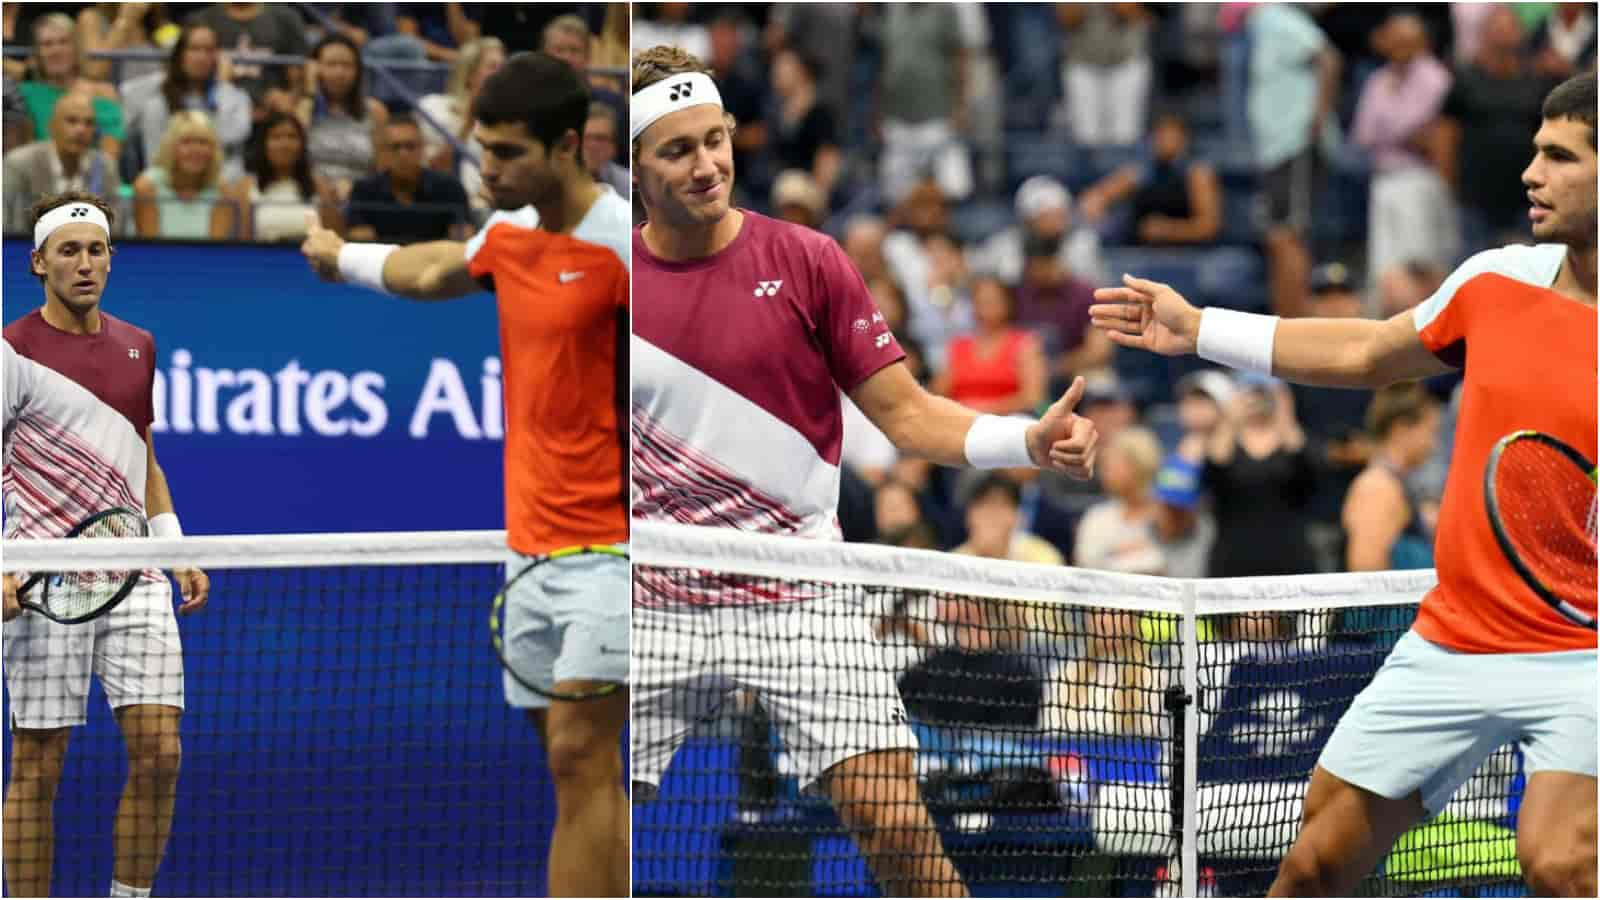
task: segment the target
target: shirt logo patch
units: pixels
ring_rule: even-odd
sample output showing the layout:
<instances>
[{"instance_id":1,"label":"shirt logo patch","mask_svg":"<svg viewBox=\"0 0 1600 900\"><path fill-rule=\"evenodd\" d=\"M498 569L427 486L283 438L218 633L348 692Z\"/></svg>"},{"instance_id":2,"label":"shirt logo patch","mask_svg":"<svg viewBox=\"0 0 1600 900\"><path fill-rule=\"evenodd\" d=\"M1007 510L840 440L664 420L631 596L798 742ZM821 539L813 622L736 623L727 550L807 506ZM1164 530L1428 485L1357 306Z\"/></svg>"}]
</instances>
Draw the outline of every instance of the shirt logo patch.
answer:
<instances>
[{"instance_id":1,"label":"shirt logo patch","mask_svg":"<svg viewBox=\"0 0 1600 900\"><path fill-rule=\"evenodd\" d=\"M136 348L128 348L128 358L135 360L140 359L140 351Z\"/></svg>"},{"instance_id":2,"label":"shirt logo patch","mask_svg":"<svg viewBox=\"0 0 1600 900\"><path fill-rule=\"evenodd\" d=\"M771 296L775 295L783 283L781 279L771 281L759 281L757 287L752 294L756 297Z\"/></svg>"},{"instance_id":3,"label":"shirt logo patch","mask_svg":"<svg viewBox=\"0 0 1600 900\"><path fill-rule=\"evenodd\" d=\"M853 326L854 330L858 332L864 333L869 330L870 326L869 322L863 318L859 318L854 321Z\"/></svg>"},{"instance_id":4,"label":"shirt logo patch","mask_svg":"<svg viewBox=\"0 0 1600 900\"><path fill-rule=\"evenodd\" d=\"M575 281L584 277L585 271L561 271L558 276L560 282L564 284Z\"/></svg>"},{"instance_id":5,"label":"shirt logo patch","mask_svg":"<svg viewBox=\"0 0 1600 900\"><path fill-rule=\"evenodd\" d=\"M880 349L886 347L892 338L888 331L877 336L874 341L875 347Z\"/></svg>"}]
</instances>

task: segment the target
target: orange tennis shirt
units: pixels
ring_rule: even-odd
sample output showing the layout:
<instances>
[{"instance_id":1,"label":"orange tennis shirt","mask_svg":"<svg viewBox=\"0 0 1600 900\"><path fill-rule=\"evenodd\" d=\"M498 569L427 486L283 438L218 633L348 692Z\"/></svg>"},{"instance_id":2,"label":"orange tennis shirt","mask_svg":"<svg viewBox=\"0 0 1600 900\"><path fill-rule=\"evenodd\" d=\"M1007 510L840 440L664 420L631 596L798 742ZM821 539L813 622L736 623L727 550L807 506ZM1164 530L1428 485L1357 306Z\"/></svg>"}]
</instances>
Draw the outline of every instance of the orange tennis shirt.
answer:
<instances>
[{"instance_id":1,"label":"orange tennis shirt","mask_svg":"<svg viewBox=\"0 0 1600 900\"><path fill-rule=\"evenodd\" d=\"M628 259L631 225L628 203L607 187L571 234L540 230L534 208L497 212L465 246L469 270L476 279L492 279L498 307L506 424L504 475L508 545L518 552L532 556L575 545L619 543L628 540L625 484L628 460L625 432L628 379Z\"/></svg>"},{"instance_id":2,"label":"orange tennis shirt","mask_svg":"<svg viewBox=\"0 0 1600 900\"><path fill-rule=\"evenodd\" d=\"M1464 368L1464 381L1452 458L1441 505L1434 553L1440 583L1424 597L1414 628L1423 638L1450 648L1471 653L1521 653L1595 648L1596 633L1569 623L1523 584L1501 552L1488 522L1483 480L1490 450L1503 435L1522 428L1542 431L1561 439L1593 461L1596 457L1597 317L1595 308L1551 290L1566 255L1565 245L1509 246L1477 254L1452 273L1436 293L1417 307L1413 315L1423 343L1445 363ZM1594 615L1596 597L1574 597L1575 605Z\"/></svg>"}]
</instances>

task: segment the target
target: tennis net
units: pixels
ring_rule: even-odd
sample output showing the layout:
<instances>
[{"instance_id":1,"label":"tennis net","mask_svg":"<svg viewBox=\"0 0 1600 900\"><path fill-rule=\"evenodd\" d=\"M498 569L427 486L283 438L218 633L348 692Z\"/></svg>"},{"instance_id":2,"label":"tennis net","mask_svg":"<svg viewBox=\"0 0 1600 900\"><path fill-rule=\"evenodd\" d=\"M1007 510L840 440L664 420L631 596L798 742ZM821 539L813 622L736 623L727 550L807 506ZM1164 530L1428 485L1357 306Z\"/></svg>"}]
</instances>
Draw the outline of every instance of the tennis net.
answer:
<instances>
[{"instance_id":1,"label":"tennis net","mask_svg":"<svg viewBox=\"0 0 1600 900\"><path fill-rule=\"evenodd\" d=\"M865 806L893 795L882 768L853 769L865 750L903 740L900 718L916 739L911 776L955 871L975 896L1184 896L1264 894L1297 832L1306 781L1335 724L1409 626L1432 571L1198 581L1120 575L867 545L829 543L653 523L634 524L634 887L636 896L874 896L910 853L934 854L927 843L893 844L870 864L850 835ZM1510 745L1497 751L1458 794L1444 816L1409 833L1360 888L1366 895L1513 895L1522 891L1513 843L1521 761ZM861 778L883 780L866 804L850 800L842 817L829 799L859 797ZM910 877L931 894L943 869L924 859Z\"/></svg>"},{"instance_id":2,"label":"tennis net","mask_svg":"<svg viewBox=\"0 0 1600 900\"><path fill-rule=\"evenodd\" d=\"M197 614L176 617L182 645L181 755L170 838L154 884L157 895L243 896L542 895L554 802L535 734L521 713L506 706L486 624L491 600L504 579L505 539L502 531L121 540L14 541L4 546L7 573L199 566L211 577L209 605ZM89 679L68 675L86 649L40 639L41 617L29 613L6 625L7 721L23 727L68 721L86 707L88 724L72 730L54 807L54 893L104 897L113 874L113 823L129 760L99 677L85 705L78 697ZM104 618L71 628L97 637L105 686L138 702L168 703L172 682L158 677L163 663L157 647L134 639L143 627L158 633L167 598L142 599L137 592ZM42 830L37 806L17 802L6 810L8 881L39 860L44 845L22 837ZM8 793L20 789L13 752L5 742ZM135 816L128 834L149 833L155 819Z\"/></svg>"}]
</instances>

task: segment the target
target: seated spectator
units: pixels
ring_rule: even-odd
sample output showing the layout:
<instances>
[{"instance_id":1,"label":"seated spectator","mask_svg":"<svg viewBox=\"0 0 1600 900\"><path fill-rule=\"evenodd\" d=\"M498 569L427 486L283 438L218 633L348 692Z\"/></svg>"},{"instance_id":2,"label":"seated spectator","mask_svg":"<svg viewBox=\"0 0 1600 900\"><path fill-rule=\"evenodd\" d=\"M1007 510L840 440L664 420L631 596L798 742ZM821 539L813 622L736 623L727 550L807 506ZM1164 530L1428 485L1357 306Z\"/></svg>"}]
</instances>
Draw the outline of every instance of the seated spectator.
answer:
<instances>
[{"instance_id":1,"label":"seated spectator","mask_svg":"<svg viewBox=\"0 0 1600 900\"><path fill-rule=\"evenodd\" d=\"M42 197L76 189L90 192L103 197L116 197L120 191L121 181L115 159L93 146L94 125L92 97L81 93L68 93L54 104L49 139L33 142L7 152L4 157L5 231L24 232L30 227L29 208Z\"/></svg>"},{"instance_id":2,"label":"seated spectator","mask_svg":"<svg viewBox=\"0 0 1600 900\"><path fill-rule=\"evenodd\" d=\"M700 60L709 58L710 42L708 29L704 26L690 21L692 6L686 2L653 4L653 11L648 5L635 12L631 24L633 34L632 47L643 48L664 44L676 46Z\"/></svg>"},{"instance_id":3,"label":"seated spectator","mask_svg":"<svg viewBox=\"0 0 1600 900\"><path fill-rule=\"evenodd\" d=\"M1222 193L1216 172L1209 163L1189 157L1189 136L1186 123L1176 112L1158 113L1151 134L1149 159L1124 165L1082 192L1080 208L1089 223L1101 223L1110 208L1126 199L1131 202L1133 241L1145 246L1208 244L1216 240L1222 226Z\"/></svg>"},{"instance_id":4,"label":"seated spectator","mask_svg":"<svg viewBox=\"0 0 1600 900\"><path fill-rule=\"evenodd\" d=\"M1430 51L1425 23L1415 13L1393 13L1372 37L1373 44L1388 62L1365 81L1357 106L1351 140L1370 154L1375 172L1370 183L1366 265L1369 273L1380 273L1401 260L1418 258L1441 266L1453 264L1459 253L1459 231L1450 190L1427 151L1427 129L1438 115L1453 80L1450 72Z\"/></svg>"},{"instance_id":5,"label":"seated spectator","mask_svg":"<svg viewBox=\"0 0 1600 900\"><path fill-rule=\"evenodd\" d=\"M774 217L810 228L819 229L827 214L827 202L824 194L808 173L798 170L784 171L773 184L770 201Z\"/></svg>"},{"instance_id":6,"label":"seated spectator","mask_svg":"<svg viewBox=\"0 0 1600 900\"><path fill-rule=\"evenodd\" d=\"M1373 398L1368 411L1368 430L1375 443L1371 462L1352 483L1343 508L1342 523L1346 533L1345 567L1350 571L1429 568L1432 564L1432 535L1421 513L1425 500L1416 493L1411 477L1429 460L1438 442L1441 415L1439 403L1417 382L1404 382L1381 389Z\"/></svg>"},{"instance_id":7,"label":"seated spectator","mask_svg":"<svg viewBox=\"0 0 1600 900\"><path fill-rule=\"evenodd\" d=\"M1219 536L1208 567L1211 578L1298 574L1317 571L1305 529L1306 511L1315 485L1315 472L1304 432L1295 416L1293 396L1283 382L1252 372L1237 376L1238 390L1211 438L1202 480L1213 498Z\"/></svg>"},{"instance_id":8,"label":"seated spectator","mask_svg":"<svg viewBox=\"0 0 1600 900\"><path fill-rule=\"evenodd\" d=\"M960 554L1050 565L1063 565L1063 559L1059 551L1042 538L1022 530L1019 525L1020 489L1016 482L1002 473L990 472L981 480L968 501L966 515L967 540L951 551Z\"/></svg>"},{"instance_id":9,"label":"seated spectator","mask_svg":"<svg viewBox=\"0 0 1600 900\"><path fill-rule=\"evenodd\" d=\"M968 264L974 272L995 275L1012 286L1023 280L1026 260L1025 246L1033 239L1037 246L1055 246L1061 269L1072 277L1093 284L1105 283L1107 279L1099 235L1094 228L1074 221L1071 194L1058 180L1046 175L1036 175L1024 181L1017 191L1014 200L1018 224L1006 228L968 251Z\"/></svg>"},{"instance_id":10,"label":"seated spectator","mask_svg":"<svg viewBox=\"0 0 1600 900\"><path fill-rule=\"evenodd\" d=\"M1083 145L1129 145L1136 142L1144 125L1153 68L1148 49L1153 18L1142 3L1061 3L1056 5L1058 22L1064 32L1062 82L1065 88L1066 118L1070 121L1074 140Z\"/></svg>"},{"instance_id":11,"label":"seated spectator","mask_svg":"<svg viewBox=\"0 0 1600 900\"><path fill-rule=\"evenodd\" d=\"M1204 461L1211 433L1221 420L1234 393L1233 379L1222 370L1208 369L1189 373L1179 380L1176 386L1177 411L1181 434L1177 448L1177 456L1190 464L1198 465Z\"/></svg>"},{"instance_id":12,"label":"seated spectator","mask_svg":"<svg viewBox=\"0 0 1600 900\"><path fill-rule=\"evenodd\" d=\"M825 198L831 196L843 159L838 145L837 128L832 112L819 102L817 84L817 63L793 48L782 48L775 54L771 66L772 109L768 118L768 147L777 170L801 170L810 174Z\"/></svg>"},{"instance_id":13,"label":"seated spectator","mask_svg":"<svg viewBox=\"0 0 1600 900\"><path fill-rule=\"evenodd\" d=\"M425 169L421 164L422 144L421 131L415 120L408 116L395 116L383 128L383 170L358 181L351 192L347 216L349 240L405 244L438 240L464 241L471 232L470 213L466 195L459 181L449 175Z\"/></svg>"},{"instance_id":14,"label":"seated spectator","mask_svg":"<svg viewBox=\"0 0 1600 900\"><path fill-rule=\"evenodd\" d=\"M724 7L710 23L708 33L711 54L703 59L718 87L725 111L734 117L736 125L733 135L734 171L742 174L735 178L734 189L738 197L744 190L738 182L745 181L753 192L768 178L769 161L764 151L769 143L764 108L769 86L768 68L749 40L752 29L748 18L735 7Z\"/></svg>"},{"instance_id":15,"label":"seated spectator","mask_svg":"<svg viewBox=\"0 0 1600 900\"><path fill-rule=\"evenodd\" d=\"M948 212L938 186L926 180L911 191L892 214L894 229L883 241L883 254L891 275L904 293L910 313L909 330L925 351L930 365L936 370L943 367L947 342L955 335L973 329L972 311L966 288L967 272L960 250L948 233Z\"/></svg>"},{"instance_id":16,"label":"seated spectator","mask_svg":"<svg viewBox=\"0 0 1600 900\"><path fill-rule=\"evenodd\" d=\"M137 235L148 238L224 240L234 238L237 212L233 203L223 199L220 191L223 153L217 134L205 112L183 110L172 115L152 165L135 180L133 209Z\"/></svg>"},{"instance_id":17,"label":"seated spectator","mask_svg":"<svg viewBox=\"0 0 1600 900\"><path fill-rule=\"evenodd\" d=\"M497 37L482 37L463 45L452 66L444 93L425 96L417 104L424 117L425 160L430 169L455 173L475 207L487 207L488 201L482 197L482 180L476 161L457 157L449 138L455 138L473 157L480 158L483 150L473 136L473 105L484 81L504 64L506 53L504 45Z\"/></svg>"},{"instance_id":18,"label":"seated spectator","mask_svg":"<svg viewBox=\"0 0 1600 900\"><path fill-rule=\"evenodd\" d=\"M297 96L311 90L305 66L266 65L240 62L239 57L267 53L272 55L305 57L307 52L306 24L293 4L220 2L210 4L190 14L185 24L203 24L211 28L224 55L233 61L231 82L252 97L252 117L259 122L271 112L294 113Z\"/></svg>"},{"instance_id":19,"label":"seated spectator","mask_svg":"<svg viewBox=\"0 0 1600 900\"><path fill-rule=\"evenodd\" d=\"M330 183L312 172L304 129L297 118L286 113L271 113L262 124L246 156L246 174L229 186L228 195L241 211L243 237L263 242L302 240L307 232L307 214L316 212L325 226L339 231L341 223L337 201Z\"/></svg>"},{"instance_id":20,"label":"seated spectator","mask_svg":"<svg viewBox=\"0 0 1600 900\"><path fill-rule=\"evenodd\" d=\"M590 106L582 137L583 144L582 155L584 164L596 181L608 185L622 197L630 197L631 181L628 168L616 163L619 130L617 113L611 105L594 101Z\"/></svg>"},{"instance_id":21,"label":"seated spectator","mask_svg":"<svg viewBox=\"0 0 1600 900\"><path fill-rule=\"evenodd\" d=\"M1338 519L1340 509L1351 482L1366 464L1370 448L1363 426L1372 393L1368 391L1300 385L1291 388L1310 447L1316 471L1316 489L1307 510L1314 519L1313 532ZM1364 302L1356 290L1353 274L1343 263L1329 263L1317 267L1312 272L1309 311L1313 317L1334 318L1359 318L1363 316Z\"/></svg>"},{"instance_id":22,"label":"seated spectator","mask_svg":"<svg viewBox=\"0 0 1600 900\"><path fill-rule=\"evenodd\" d=\"M1352 572L1427 568L1433 565L1433 520L1428 511L1433 502L1418 490L1416 477L1434 453L1440 433L1441 409L1437 401L1417 381L1391 385L1377 392L1368 411L1368 429L1376 443L1371 462L1351 484L1341 515L1345 541L1344 567ZM1411 624L1415 611L1408 608L1372 607L1345 609L1334 615L1333 634L1344 638L1376 642L1392 646Z\"/></svg>"},{"instance_id":23,"label":"seated spectator","mask_svg":"<svg viewBox=\"0 0 1600 900\"><path fill-rule=\"evenodd\" d=\"M401 7L396 18L396 28L399 33L408 35L420 41L427 59L447 63L455 63L460 49L481 36L478 23L472 19L463 3L448 2L444 3L406 4Z\"/></svg>"},{"instance_id":24,"label":"seated spectator","mask_svg":"<svg viewBox=\"0 0 1600 900\"><path fill-rule=\"evenodd\" d=\"M229 67L220 64L217 37L208 25L190 24L182 29L170 55L163 74L152 84L153 90L141 93L141 99L129 99L129 130L136 138L140 161L146 164L156 159L171 114L181 110L201 110L212 116L224 153L224 176L230 180L242 173L244 152L252 130L251 102L247 93L229 82Z\"/></svg>"},{"instance_id":25,"label":"seated spectator","mask_svg":"<svg viewBox=\"0 0 1600 900\"><path fill-rule=\"evenodd\" d=\"M541 35L540 51L566 62L581 76L585 74L589 66L592 37L587 24L581 17L574 14L565 14L556 17L546 24Z\"/></svg>"},{"instance_id":26,"label":"seated spectator","mask_svg":"<svg viewBox=\"0 0 1600 900\"><path fill-rule=\"evenodd\" d=\"M1096 609L1081 616L1085 637L1081 653L1058 664L1046 681L1040 727L1051 732L1137 736L1160 736L1164 729L1158 668L1153 665L1150 643L1140 636L1140 616L1136 612Z\"/></svg>"},{"instance_id":27,"label":"seated spectator","mask_svg":"<svg viewBox=\"0 0 1600 900\"><path fill-rule=\"evenodd\" d=\"M332 32L347 38L358 48L365 60L379 67L391 61L402 63L401 67L388 69L388 78L377 78L372 85L371 94L390 108L408 110L415 94L427 89L433 82L432 73L411 68L404 64L425 62L427 58L427 47L419 37L400 31L398 23L398 4L381 2L327 3L310 4L326 15L332 26Z\"/></svg>"},{"instance_id":28,"label":"seated spectator","mask_svg":"<svg viewBox=\"0 0 1600 900\"><path fill-rule=\"evenodd\" d=\"M99 148L114 159L118 157L125 136L123 111L114 87L107 83L85 77L82 73L87 62L73 20L62 13L50 13L33 22L33 46L19 89L35 127L34 140L49 139L55 104L69 92L82 94L90 99Z\"/></svg>"},{"instance_id":29,"label":"seated spectator","mask_svg":"<svg viewBox=\"0 0 1600 900\"><path fill-rule=\"evenodd\" d=\"M1209 512L1201 507L1200 466L1173 454L1169 456L1156 476L1154 484L1154 496L1158 504L1151 526L1154 537L1164 558L1164 576L1177 578L1203 578L1208 576L1208 562L1217 535L1216 522Z\"/></svg>"},{"instance_id":30,"label":"seated spectator","mask_svg":"<svg viewBox=\"0 0 1600 900\"><path fill-rule=\"evenodd\" d=\"M154 37L159 29L169 25L164 3L139 2L117 3L101 2L87 5L78 13L77 27L82 39L86 55L103 50L154 50L159 48ZM162 70L163 64L154 60L102 60L89 56L84 67L84 76L100 81L121 84L137 77Z\"/></svg>"},{"instance_id":31,"label":"seated spectator","mask_svg":"<svg viewBox=\"0 0 1600 900\"><path fill-rule=\"evenodd\" d=\"M925 640L941 632L949 636L948 643L909 667L897 681L909 715L918 722L956 728L966 726L1031 730L1039 725L1044 685L1028 659L1016 650L1016 629L1007 626L1005 604L988 599L942 596L932 602L938 627L920 631Z\"/></svg>"},{"instance_id":32,"label":"seated spectator","mask_svg":"<svg viewBox=\"0 0 1600 900\"><path fill-rule=\"evenodd\" d=\"M883 543L897 544L900 537L924 521L924 513L916 492L908 486L891 478L877 484L874 494L875 523L879 541Z\"/></svg>"},{"instance_id":33,"label":"seated spectator","mask_svg":"<svg viewBox=\"0 0 1600 900\"><path fill-rule=\"evenodd\" d=\"M1133 401L1133 394L1112 371L1102 370L1086 374L1086 388L1078 407L1078 413L1094 421L1101 445L1108 444L1122 429L1138 424L1139 412ZM1093 483L1072 481L1074 485L1089 485Z\"/></svg>"},{"instance_id":34,"label":"seated spectator","mask_svg":"<svg viewBox=\"0 0 1600 900\"><path fill-rule=\"evenodd\" d=\"M1009 289L996 278L980 278L971 285L975 331L957 336L948 343L945 367L935 375L932 390L976 410L997 415L1030 414L1044 402L1047 383L1046 363L1037 337L1015 324L1015 304Z\"/></svg>"},{"instance_id":35,"label":"seated spectator","mask_svg":"<svg viewBox=\"0 0 1600 900\"><path fill-rule=\"evenodd\" d=\"M1099 478L1108 499L1089 508L1078 525L1073 556L1073 565L1083 568L1138 574L1163 574L1167 566L1152 528L1159 506L1152 493L1155 477L1162 464L1162 449L1155 435L1145 427L1133 426L1121 430L1105 445L1099 460Z\"/></svg>"},{"instance_id":36,"label":"seated spectator","mask_svg":"<svg viewBox=\"0 0 1600 900\"><path fill-rule=\"evenodd\" d=\"M859 214L851 217L846 223L841 243L847 255L869 285L878 279L892 280L885 260L884 245L888 232L886 224L882 219L871 215ZM903 331L897 328L895 332L897 337L905 336ZM898 295L900 289L896 283L895 287Z\"/></svg>"},{"instance_id":37,"label":"seated spectator","mask_svg":"<svg viewBox=\"0 0 1600 900\"><path fill-rule=\"evenodd\" d=\"M347 197L355 181L374 169L374 143L389 113L381 102L367 95L364 86L365 74L360 51L346 36L334 35L323 38L313 49L307 72L309 92L297 102L295 114L308 131L308 150L314 168L332 183L341 200Z\"/></svg>"},{"instance_id":38,"label":"seated spectator","mask_svg":"<svg viewBox=\"0 0 1600 900\"><path fill-rule=\"evenodd\" d=\"M1041 336L1047 359L1048 376L1056 386L1080 374L1087 375L1108 369L1115 348L1101 331L1089 326L1088 307L1093 303L1093 287L1075 276L1062 266L1059 253L1051 238L1030 237L1024 248L1026 260L1021 283L1017 290L1017 322Z\"/></svg>"}]
</instances>

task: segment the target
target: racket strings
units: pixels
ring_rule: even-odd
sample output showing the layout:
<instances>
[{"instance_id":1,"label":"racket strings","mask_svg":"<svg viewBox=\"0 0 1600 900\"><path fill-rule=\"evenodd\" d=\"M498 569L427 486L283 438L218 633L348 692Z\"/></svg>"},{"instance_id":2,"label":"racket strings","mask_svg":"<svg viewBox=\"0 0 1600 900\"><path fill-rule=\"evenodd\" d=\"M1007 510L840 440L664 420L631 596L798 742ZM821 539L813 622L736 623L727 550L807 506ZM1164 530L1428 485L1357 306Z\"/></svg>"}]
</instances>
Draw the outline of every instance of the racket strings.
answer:
<instances>
[{"instance_id":1,"label":"racket strings","mask_svg":"<svg viewBox=\"0 0 1600 900\"><path fill-rule=\"evenodd\" d=\"M1521 440L1507 447L1497 469L1495 490L1502 499L1500 515L1508 535L1520 558L1561 597L1594 601L1597 587L1596 562L1596 491L1594 483L1584 476L1567 457L1545 444Z\"/></svg>"},{"instance_id":2,"label":"racket strings","mask_svg":"<svg viewBox=\"0 0 1600 900\"><path fill-rule=\"evenodd\" d=\"M48 590L44 593L45 605L52 613L64 618L77 618L94 612L121 592L126 584L140 572L136 569L61 572L49 576ZM91 538L139 538L149 534L143 517L131 512L118 512L100 518L79 532L78 537Z\"/></svg>"}]
</instances>

